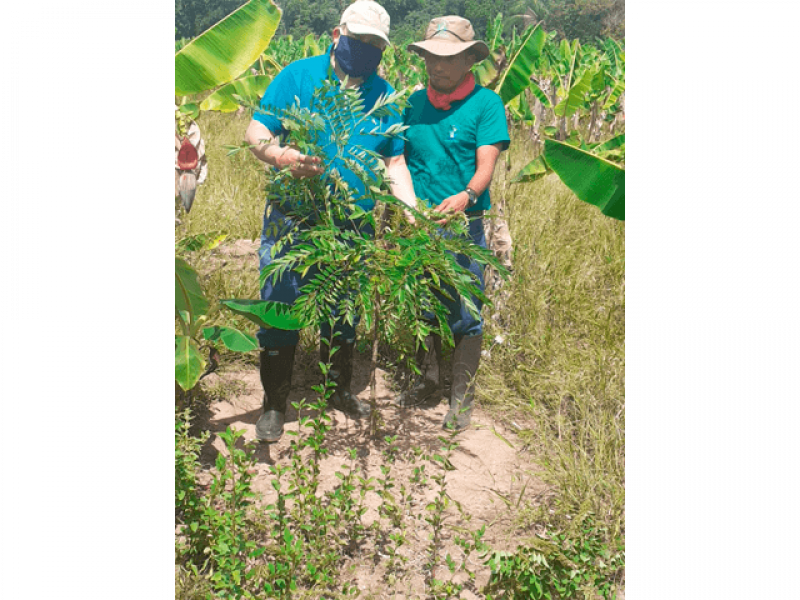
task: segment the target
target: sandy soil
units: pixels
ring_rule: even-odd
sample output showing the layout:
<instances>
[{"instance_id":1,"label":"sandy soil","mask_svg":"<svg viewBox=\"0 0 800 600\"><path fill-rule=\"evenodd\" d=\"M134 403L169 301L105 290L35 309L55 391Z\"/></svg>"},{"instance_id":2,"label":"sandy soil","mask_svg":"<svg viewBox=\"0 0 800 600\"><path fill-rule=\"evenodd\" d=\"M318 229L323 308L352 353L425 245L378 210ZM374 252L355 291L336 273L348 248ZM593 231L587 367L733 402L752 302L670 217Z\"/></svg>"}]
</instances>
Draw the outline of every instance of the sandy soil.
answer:
<instances>
[{"instance_id":1,"label":"sandy soil","mask_svg":"<svg viewBox=\"0 0 800 600\"><path fill-rule=\"evenodd\" d=\"M456 437L459 445L450 458L455 470L448 472L446 481L449 497L473 517L466 523L452 502L448 510L445 550L458 562L463 553L452 541L453 532L448 526L459 525L475 530L487 524L486 542L494 549L510 549L517 545L519 533L513 530L513 514L502 497L516 503L523 491L524 502L530 503L548 493L548 488L535 476L536 466L516 450L522 446L513 433L492 422L478 407L473 414L471 427ZM389 389L387 373L378 369L377 403L385 424L374 436L370 436L368 420L354 420L337 411L331 411L333 427L326 437L330 454L321 463L321 491L331 490L338 481L334 474L348 459L346 448L357 449L359 464L370 477L381 478L382 451L387 447L383 437L396 435L400 454L392 473L398 483L407 482L412 473L411 448L417 445L430 455L441 450L442 423L447 407L444 401L415 408L402 408L394 404L395 392ZM255 440L255 422L260 417L263 393L256 367L245 370L223 370L209 375L203 382L211 387L228 384L238 391L229 397L210 403L205 426L212 434L201 455L202 462L210 467L218 452L225 452L224 445L217 433L229 427L245 431L245 441ZM432 483L414 499L420 506L406 515L409 537L407 573L415 574L388 590L380 564L373 563L372 557L353 557L353 582L365 592L372 592L376 598L417 598L424 588L423 567L430 526L412 515L424 512L423 506L434 499L436 489ZM257 471L253 481L253 489L261 495L264 504L274 502L276 493L271 485L270 465L291 463L290 435L285 434L276 444L256 444ZM289 403L316 398L311 386L322 379L311 367L313 353L297 357ZM356 355L352 391L365 401L369 399L369 363L367 355ZM366 526L377 517L378 496L367 494L368 511L363 518ZM471 570L478 570L477 589L488 581L488 571L473 554ZM289 407L284 431L298 430L297 411ZM462 598L482 598L474 589L463 591ZM446 569L440 569L436 577L450 579ZM211 480L210 472L200 479Z\"/></svg>"}]
</instances>

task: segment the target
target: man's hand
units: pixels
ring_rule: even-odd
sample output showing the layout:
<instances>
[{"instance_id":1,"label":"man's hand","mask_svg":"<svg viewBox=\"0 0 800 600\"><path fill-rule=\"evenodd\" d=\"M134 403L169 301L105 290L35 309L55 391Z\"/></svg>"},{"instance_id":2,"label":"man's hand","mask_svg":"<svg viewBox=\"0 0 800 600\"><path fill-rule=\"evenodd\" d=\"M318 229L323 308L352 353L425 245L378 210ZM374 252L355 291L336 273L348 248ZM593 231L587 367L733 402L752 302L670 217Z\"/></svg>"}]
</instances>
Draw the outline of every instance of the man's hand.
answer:
<instances>
[{"instance_id":1,"label":"man's hand","mask_svg":"<svg viewBox=\"0 0 800 600\"><path fill-rule=\"evenodd\" d=\"M453 213L462 212L468 207L469 198L466 192L462 191L443 200L438 206L434 208L434 212L449 215ZM444 219L437 221L437 224L444 224L448 219Z\"/></svg>"},{"instance_id":2,"label":"man's hand","mask_svg":"<svg viewBox=\"0 0 800 600\"><path fill-rule=\"evenodd\" d=\"M245 140L250 146L251 152L261 161L268 165L274 166L280 169L289 167L292 175L299 178L313 177L322 174L323 170L320 166L321 158L309 156L290 146L281 147L277 144L277 140L271 131L257 120L252 120L245 133Z\"/></svg>"},{"instance_id":3,"label":"man's hand","mask_svg":"<svg viewBox=\"0 0 800 600\"><path fill-rule=\"evenodd\" d=\"M298 178L307 178L317 176L323 173L324 169L320 166L321 162L320 158L301 153L299 150L291 147L285 147L280 149L276 156L275 162L275 166L280 169L289 167L293 177Z\"/></svg>"}]
</instances>

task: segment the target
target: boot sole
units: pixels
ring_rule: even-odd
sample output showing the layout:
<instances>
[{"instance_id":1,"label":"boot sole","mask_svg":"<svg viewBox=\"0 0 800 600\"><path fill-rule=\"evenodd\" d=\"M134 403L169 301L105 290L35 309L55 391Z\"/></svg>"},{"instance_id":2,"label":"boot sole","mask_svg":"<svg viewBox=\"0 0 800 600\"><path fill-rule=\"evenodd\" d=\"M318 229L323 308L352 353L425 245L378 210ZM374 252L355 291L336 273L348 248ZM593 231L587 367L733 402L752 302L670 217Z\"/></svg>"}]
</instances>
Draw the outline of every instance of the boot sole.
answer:
<instances>
[{"instance_id":1,"label":"boot sole","mask_svg":"<svg viewBox=\"0 0 800 600\"><path fill-rule=\"evenodd\" d=\"M271 443L277 442L283 435L283 431L282 431L276 435L262 435L256 432L256 439L262 442Z\"/></svg>"}]
</instances>

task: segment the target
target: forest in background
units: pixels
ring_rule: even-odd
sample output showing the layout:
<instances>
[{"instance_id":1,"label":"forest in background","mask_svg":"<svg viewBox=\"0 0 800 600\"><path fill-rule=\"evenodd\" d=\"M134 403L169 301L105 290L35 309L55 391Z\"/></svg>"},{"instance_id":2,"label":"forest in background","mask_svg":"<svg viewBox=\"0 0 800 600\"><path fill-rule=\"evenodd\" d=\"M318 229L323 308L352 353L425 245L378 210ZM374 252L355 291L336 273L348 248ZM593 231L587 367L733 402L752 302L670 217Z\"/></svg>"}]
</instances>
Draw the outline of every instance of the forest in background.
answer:
<instances>
[{"instance_id":1,"label":"forest in background","mask_svg":"<svg viewBox=\"0 0 800 600\"><path fill-rule=\"evenodd\" d=\"M503 14L504 22L520 31L531 22L542 22L545 30L557 32L560 38L579 39L582 43L591 42L600 37L611 37L618 40L624 40L624 0L382 0L382 4L391 17L392 40L400 44L420 38L431 17L454 14L468 18L472 23L479 39L485 35L487 24L499 13ZM284 12L276 34L302 37L310 33L316 35L330 32L338 23L338 17L353 0L276 0ZM175 40L195 37L248 1L246 0L175 0Z\"/></svg>"}]
</instances>

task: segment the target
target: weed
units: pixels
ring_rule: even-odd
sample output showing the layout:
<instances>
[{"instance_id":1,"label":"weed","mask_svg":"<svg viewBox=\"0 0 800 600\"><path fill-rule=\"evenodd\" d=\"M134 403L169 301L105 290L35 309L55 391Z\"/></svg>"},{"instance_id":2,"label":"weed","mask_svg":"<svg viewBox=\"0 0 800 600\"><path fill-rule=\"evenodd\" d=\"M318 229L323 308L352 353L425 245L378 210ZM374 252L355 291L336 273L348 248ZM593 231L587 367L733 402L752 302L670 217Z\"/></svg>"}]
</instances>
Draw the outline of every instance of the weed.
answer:
<instances>
[{"instance_id":1,"label":"weed","mask_svg":"<svg viewBox=\"0 0 800 600\"><path fill-rule=\"evenodd\" d=\"M593 600L598 596L606 600L613 600L622 582L622 574L624 567L624 552L621 541L617 540L613 552L606 543L607 531L602 527L596 527L591 516L587 515L581 522L577 537L569 537L563 533L551 534L548 540L536 539L532 545L524 545L511 552L494 552L486 562L492 571L490 581L484 590L487 600L502 598L510 600L536 600L543 598L554 600L566 600L574 598Z\"/></svg>"}]
</instances>

